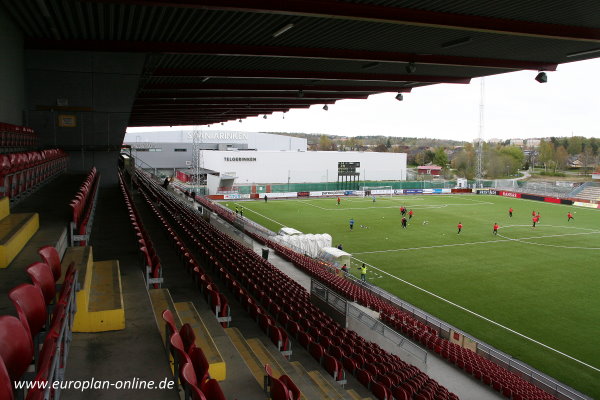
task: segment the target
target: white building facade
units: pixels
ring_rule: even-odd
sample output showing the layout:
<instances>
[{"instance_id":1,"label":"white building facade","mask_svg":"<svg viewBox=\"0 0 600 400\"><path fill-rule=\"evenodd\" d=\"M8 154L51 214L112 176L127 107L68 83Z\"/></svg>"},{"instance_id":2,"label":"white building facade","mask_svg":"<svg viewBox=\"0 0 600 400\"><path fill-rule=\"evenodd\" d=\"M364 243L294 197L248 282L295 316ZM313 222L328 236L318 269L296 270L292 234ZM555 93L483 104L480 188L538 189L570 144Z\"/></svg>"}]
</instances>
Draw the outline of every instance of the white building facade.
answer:
<instances>
[{"instance_id":1,"label":"white building facade","mask_svg":"<svg viewBox=\"0 0 600 400\"><path fill-rule=\"evenodd\" d=\"M235 184L240 185L256 183L295 183L318 182L336 182L338 178L338 162L359 162L360 166L357 170L360 174L360 181L406 180L406 169L407 161L405 153L396 153L317 151L305 152L272 151L203 151L204 168L210 169L235 178Z\"/></svg>"}]
</instances>

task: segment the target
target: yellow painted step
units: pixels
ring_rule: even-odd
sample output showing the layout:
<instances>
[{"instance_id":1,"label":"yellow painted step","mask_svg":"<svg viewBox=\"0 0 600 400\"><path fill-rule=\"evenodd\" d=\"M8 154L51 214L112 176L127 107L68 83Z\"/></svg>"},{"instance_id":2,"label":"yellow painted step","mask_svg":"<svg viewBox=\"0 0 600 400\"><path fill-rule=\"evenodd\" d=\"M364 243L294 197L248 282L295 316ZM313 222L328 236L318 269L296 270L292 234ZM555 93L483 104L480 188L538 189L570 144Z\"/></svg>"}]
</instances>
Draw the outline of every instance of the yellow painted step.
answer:
<instances>
[{"instance_id":1,"label":"yellow painted step","mask_svg":"<svg viewBox=\"0 0 600 400\"><path fill-rule=\"evenodd\" d=\"M349 389L345 391L350 397L351 399L356 400L374 400L370 397L363 397L358 394L354 389Z\"/></svg>"},{"instance_id":2,"label":"yellow painted step","mask_svg":"<svg viewBox=\"0 0 600 400\"><path fill-rule=\"evenodd\" d=\"M68 247L61 262L61 273L62 275L58 282L62 284L67 270L70 264L73 263L78 273L76 300L77 311L83 310L84 313L88 310L89 298L91 286L93 263L93 254L92 247L87 246L83 247Z\"/></svg>"},{"instance_id":3,"label":"yellow painted step","mask_svg":"<svg viewBox=\"0 0 600 400\"><path fill-rule=\"evenodd\" d=\"M148 290L154 313L156 323L164 345L166 342L165 322L162 318L162 314L165 309L169 309L173 313L177 329L180 329L182 324L169 291L169 289L162 288L158 289L152 289Z\"/></svg>"},{"instance_id":4,"label":"yellow painted step","mask_svg":"<svg viewBox=\"0 0 600 400\"><path fill-rule=\"evenodd\" d=\"M12 261L23 248L39 228L39 215L36 213L20 213L16 214L9 214L0 220L0 268L7 268Z\"/></svg>"},{"instance_id":5,"label":"yellow painted step","mask_svg":"<svg viewBox=\"0 0 600 400\"><path fill-rule=\"evenodd\" d=\"M307 375L313 383L314 387L319 393L319 399L344 399L344 396L336 390L336 388L331 384L329 380L324 377L319 371L307 371L299 362L295 361L290 363L296 372L303 375Z\"/></svg>"},{"instance_id":6,"label":"yellow painted step","mask_svg":"<svg viewBox=\"0 0 600 400\"><path fill-rule=\"evenodd\" d=\"M175 304L175 308L182 324L189 323L193 329L196 339L196 346L202 349L209 364L209 373L212 378L221 381L226 380L226 364L213 339L192 302L179 302Z\"/></svg>"},{"instance_id":7,"label":"yellow painted step","mask_svg":"<svg viewBox=\"0 0 600 400\"><path fill-rule=\"evenodd\" d=\"M236 327L223 329L229 337L233 344L240 354L245 363L248 367L258 384L263 388L265 372L264 366L254 353L241 333ZM276 374L280 374L279 370Z\"/></svg>"},{"instance_id":8,"label":"yellow painted step","mask_svg":"<svg viewBox=\"0 0 600 400\"><path fill-rule=\"evenodd\" d=\"M91 271L88 271L87 275L91 275L90 282L88 305L87 309L78 309L75 317L73 330L76 332L100 332L125 329L125 315L119 264L118 260L102 261L94 262Z\"/></svg>"},{"instance_id":9,"label":"yellow painted step","mask_svg":"<svg viewBox=\"0 0 600 400\"><path fill-rule=\"evenodd\" d=\"M7 197L0 198L0 220L4 218L10 214L10 201L8 196L5 196Z\"/></svg>"}]
</instances>

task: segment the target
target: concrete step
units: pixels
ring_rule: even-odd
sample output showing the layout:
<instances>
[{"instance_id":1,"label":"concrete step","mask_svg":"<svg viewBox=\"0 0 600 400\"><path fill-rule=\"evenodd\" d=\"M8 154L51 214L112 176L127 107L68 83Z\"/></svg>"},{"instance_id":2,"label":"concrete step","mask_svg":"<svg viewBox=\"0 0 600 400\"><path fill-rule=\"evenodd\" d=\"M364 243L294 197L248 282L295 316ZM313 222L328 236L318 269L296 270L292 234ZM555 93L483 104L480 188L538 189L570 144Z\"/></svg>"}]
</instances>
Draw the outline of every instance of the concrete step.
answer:
<instances>
[{"instance_id":1,"label":"concrete step","mask_svg":"<svg viewBox=\"0 0 600 400\"><path fill-rule=\"evenodd\" d=\"M226 364L222 355L201 317L192 302L179 302L174 304L178 316L182 324L189 323L194 332L196 340L195 339L196 346L202 349L209 364L209 373L212 378L221 381L226 380Z\"/></svg>"}]
</instances>

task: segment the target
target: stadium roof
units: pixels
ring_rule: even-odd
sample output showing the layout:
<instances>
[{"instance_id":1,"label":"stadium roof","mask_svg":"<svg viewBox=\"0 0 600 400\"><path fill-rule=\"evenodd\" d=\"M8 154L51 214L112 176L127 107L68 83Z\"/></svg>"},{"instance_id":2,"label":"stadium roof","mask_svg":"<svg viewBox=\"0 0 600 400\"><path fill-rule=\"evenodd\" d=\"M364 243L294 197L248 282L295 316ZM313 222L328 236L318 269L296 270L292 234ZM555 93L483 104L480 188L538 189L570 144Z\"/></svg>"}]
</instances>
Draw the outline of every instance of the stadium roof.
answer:
<instances>
[{"instance_id":1,"label":"stadium roof","mask_svg":"<svg viewBox=\"0 0 600 400\"><path fill-rule=\"evenodd\" d=\"M519 70L532 70L532 80L539 71L554 71L558 64L600 56L600 2L593 0L529 0L458 0L450 1L428 0L171 0L78 0L4 0L3 4L26 35L26 47L36 49L146 53L145 66L131 111L129 126L196 125L215 123L295 108L306 108L313 104L331 104L340 99L360 99L379 92L407 92L424 85L439 83L468 84L472 78Z\"/></svg>"}]
</instances>

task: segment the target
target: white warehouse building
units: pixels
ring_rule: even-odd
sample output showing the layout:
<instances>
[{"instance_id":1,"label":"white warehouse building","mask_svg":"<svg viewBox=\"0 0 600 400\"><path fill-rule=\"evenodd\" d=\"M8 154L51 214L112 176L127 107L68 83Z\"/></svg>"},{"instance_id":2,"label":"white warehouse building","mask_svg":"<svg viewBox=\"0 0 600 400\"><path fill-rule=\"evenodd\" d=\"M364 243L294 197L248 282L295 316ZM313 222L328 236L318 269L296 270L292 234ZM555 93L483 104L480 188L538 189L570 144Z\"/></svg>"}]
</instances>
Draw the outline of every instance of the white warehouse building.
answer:
<instances>
[{"instance_id":1,"label":"white warehouse building","mask_svg":"<svg viewBox=\"0 0 600 400\"><path fill-rule=\"evenodd\" d=\"M297 183L338 182L338 162L360 163L360 167L355 171L360 175L350 180L357 181L366 181L407 180L407 157L405 153L394 153L319 151L307 151L307 139L282 135L253 132L227 131L202 131L182 130L170 131L126 133L124 144L131 146L132 154L141 168L152 168L165 171L167 175L174 175L178 171L188 174L194 174L194 162L198 162L203 174L207 174L208 181L225 180L234 185ZM200 156L197 160L193 154L194 149L199 149Z\"/></svg>"},{"instance_id":2,"label":"white warehouse building","mask_svg":"<svg viewBox=\"0 0 600 400\"><path fill-rule=\"evenodd\" d=\"M359 162L360 166L357 170L360 174L360 181L406 180L406 169L407 159L405 153L348 152L328 151L294 152L282 151L202 151L202 156L204 167L235 178L235 185L241 185L255 183L294 183L317 182L336 182L338 178L338 162Z\"/></svg>"}]
</instances>

